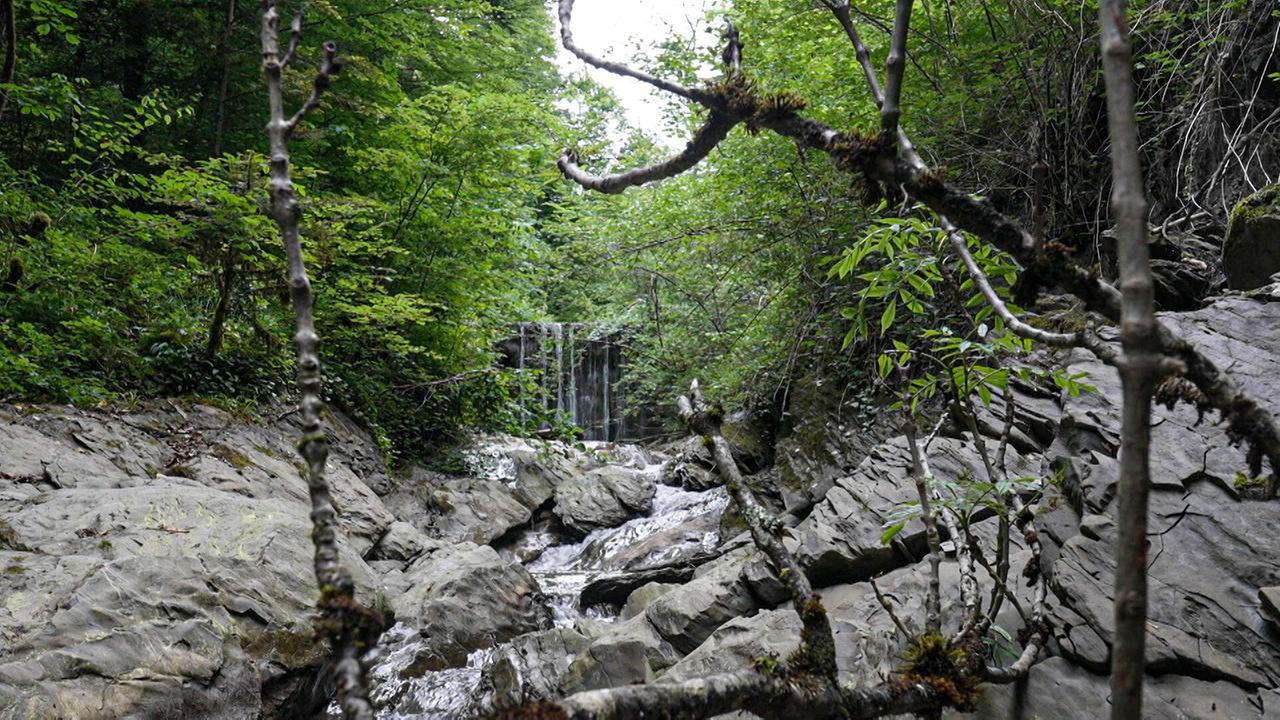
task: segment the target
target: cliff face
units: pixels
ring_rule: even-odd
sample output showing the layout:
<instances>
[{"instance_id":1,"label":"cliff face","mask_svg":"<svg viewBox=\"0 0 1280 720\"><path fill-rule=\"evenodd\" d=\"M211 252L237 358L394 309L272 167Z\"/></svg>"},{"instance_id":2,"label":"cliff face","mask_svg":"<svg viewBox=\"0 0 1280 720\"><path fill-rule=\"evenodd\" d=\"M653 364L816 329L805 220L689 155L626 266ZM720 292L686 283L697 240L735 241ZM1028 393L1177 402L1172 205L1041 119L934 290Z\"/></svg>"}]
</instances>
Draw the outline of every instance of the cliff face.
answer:
<instances>
[{"instance_id":1,"label":"cliff face","mask_svg":"<svg viewBox=\"0 0 1280 720\"><path fill-rule=\"evenodd\" d=\"M478 439L462 475L417 471L391 478L371 439L336 415L331 475L342 526L343 555L364 600L395 615L375 676L384 718L458 718L506 703L623 683L685 678L746 667L769 652L785 656L797 643L799 623L776 580L736 530L695 442L657 450L597 443L587 449L502 437ZM306 490L293 449L292 415L247 419L207 406L161 403L126 410L0 407L0 718L283 717L322 709L328 689L314 682L323 659L309 628L314 597ZM1210 417L1182 406L1158 409L1154 432L1148 714L1152 718L1280 718L1280 503L1251 500L1244 458ZM1119 391L1114 373L1082 355L1064 359L1100 391L1075 398L1026 387L1013 389L1018 411L1008 465L1014 474L1052 478L1038 507L1054 639L1024 688L987 688L976 717L1094 718L1106 712ZM904 642L867 581L873 578L910 630L919 630L924 612L923 528L906 525L894 547L879 542L886 517L913 494L904 442L881 424L862 428L829 414L816 404L775 453L781 467L758 472L749 482L796 520L789 540L832 614L841 669L871 684L897 665ZM1203 309L1166 317L1260 398L1280 401L1280 305L1261 298L1218 298ZM929 450L934 472L942 478L978 471L981 463L970 438L942 436ZM625 607L578 608L583 586L600 579L627 596ZM943 567L944 605L956 613L957 566L949 559ZM1010 602L997 622L1012 633L1022 624ZM989 542L995 523L979 519L973 532ZM982 423L996 432L1003 417Z\"/></svg>"}]
</instances>

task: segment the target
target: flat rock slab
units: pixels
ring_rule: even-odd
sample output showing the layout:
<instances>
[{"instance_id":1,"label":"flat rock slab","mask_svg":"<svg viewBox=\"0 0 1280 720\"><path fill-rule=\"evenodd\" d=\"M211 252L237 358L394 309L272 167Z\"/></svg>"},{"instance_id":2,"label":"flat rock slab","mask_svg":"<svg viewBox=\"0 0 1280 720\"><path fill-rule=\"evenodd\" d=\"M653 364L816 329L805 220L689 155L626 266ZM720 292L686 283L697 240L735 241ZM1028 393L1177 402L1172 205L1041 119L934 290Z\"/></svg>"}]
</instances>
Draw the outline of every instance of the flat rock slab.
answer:
<instances>
[{"instance_id":1,"label":"flat rock slab","mask_svg":"<svg viewBox=\"0 0 1280 720\"><path fill-rule=\"evenodd\" d=\"M881 573L909 564L927 553L923 522L913 520L897 535L895 544L882 544L881 538L890 518L904 504L918 499L916 485L910 475L911 458L904 438L895 438L874 447L853 474L838 478L812 513L793 532L795 539L793 551L813 582L820 586L865 580ZM965 475L977 478L985 477L981 456L972 443L950 438L936 438L929 449L929 460L934 477L944 480L955 480ZM1010 448L1006 465L1011 476L1039 475L1031 462Z\"/></svg>"}]
</instances>

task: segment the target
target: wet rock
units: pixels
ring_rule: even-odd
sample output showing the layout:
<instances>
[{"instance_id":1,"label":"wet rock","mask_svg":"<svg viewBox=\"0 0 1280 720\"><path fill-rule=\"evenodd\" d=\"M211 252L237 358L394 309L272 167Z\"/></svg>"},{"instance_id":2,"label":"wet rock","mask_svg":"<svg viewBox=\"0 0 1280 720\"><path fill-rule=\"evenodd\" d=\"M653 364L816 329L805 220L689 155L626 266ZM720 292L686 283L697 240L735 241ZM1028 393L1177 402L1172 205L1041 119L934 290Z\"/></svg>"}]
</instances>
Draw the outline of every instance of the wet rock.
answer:
<instances>
[{"instance_id":1,"label":"wet rock","mask_svg":"<svg viewBox=\"0 0 1280 720\"><path fill-rule=\"evenodd\" d=\"M619 616L625 620L638 616L648 608L657 599L679 587L678 583L649 582L642 586L635 589L628 595Z\"/></svg>"},{"instance_id":2,"label":"wet rock","mask_svg":"<svg viewBox=\"0 0 1280 720\"><path fill-rule=\"evenodd\" d=\"M426 641L419 645L413 671L432 670L459 666L473 650L488 647L521 634L550 627L550 613L543 600L537 583L522 566L504 561L493 548L466 543L440 547L421 556L404 571L409 591L390 599L398 620L423 631Z\"/></svg>"},{"instance_id":3,"label":"wet rock","mask_svg":"<svg viewBox=\"0 0 1280 720\"><path fill-rule=\"evenodd\" d=\"M589 471L573 478L556 488L554 512L566 527L584 536L597 528L617 527L636 514L647 514L651 509L656 488L653 478L647 473L616 466L606 466Z\"/></svg>"},{"instance_id":4,"label":"wet rock","mask_svg":"<svg viewBox=\"0 0 1280 720\"><path fill-rule=\"evenodd\" d=\"M600 604L616 604L624 602L632 592L650 583L660 583L677 585L691 580L700 564L719 556L719 551L711 551L704 556L687 558L673 562L621 572L612 572L599 575L586 584L580 594L580 602L583 607Z\"/></svg>"},{"instance_id":5,"label":"wet rock","mask_svg":"<svg viewBox=\"0 0 1280 720\"><path fill-rule=\"evenodd\" d=\"M480 706L490 710L513 707L521 704L555 697L560 679L568 669L575 656L587 649L591 641L587 636L572 628L558 628L550 630L526 634L496 648L489 664L485 667L479 686Z\"/></svg>"},{"instance_id":6,"label":"wet rock","mask_svg":"<svg viewBox=\"0 0 1280 720\"><path fill-rule=\"evenodd\" d=\"M704 641L718 627L732 618L753 613L761 607L761 602L750 590L742 575L742 567L748 553L742 552L732 557L727 556L690 582L671 592L664 594L648 607L644 615L660 636L682 653L690 652Z\"/></svg>"},{"instance_id":7,"label":"wet rock","mask_svg":"<svg viewBox=\"0 0 1280 720\"><path fill-rule=\"evenodd\" d=\"M1280 270L1280 183L1265 188L1239 202L1232 212L1222 252L1222 265L1229 287L1239 290L1250 290L1264 285L1272 274Z\"/></svg>"}]
</instances>

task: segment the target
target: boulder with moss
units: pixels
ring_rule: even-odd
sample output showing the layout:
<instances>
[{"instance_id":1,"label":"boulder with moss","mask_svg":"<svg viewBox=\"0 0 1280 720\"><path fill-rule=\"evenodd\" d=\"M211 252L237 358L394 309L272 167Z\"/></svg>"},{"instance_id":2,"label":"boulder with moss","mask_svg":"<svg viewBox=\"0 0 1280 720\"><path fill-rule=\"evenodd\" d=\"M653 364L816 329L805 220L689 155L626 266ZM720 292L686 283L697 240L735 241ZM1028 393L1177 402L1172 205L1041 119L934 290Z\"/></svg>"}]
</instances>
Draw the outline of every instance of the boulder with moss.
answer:
<instances>
[{"instance_id":1,"label":"boulder with moss","mask_svg":"<svg viewBox=\"0 0 1280 720\"><path fill-rule=\"evenodd\" d=\"M1273 274L1280 270L1280 183L1263 188L1238 203L1232 213L1223 248L1222 263L1228 286L1238 290L1252 290L1266 285Z\"/></svg>"}]
</instances>

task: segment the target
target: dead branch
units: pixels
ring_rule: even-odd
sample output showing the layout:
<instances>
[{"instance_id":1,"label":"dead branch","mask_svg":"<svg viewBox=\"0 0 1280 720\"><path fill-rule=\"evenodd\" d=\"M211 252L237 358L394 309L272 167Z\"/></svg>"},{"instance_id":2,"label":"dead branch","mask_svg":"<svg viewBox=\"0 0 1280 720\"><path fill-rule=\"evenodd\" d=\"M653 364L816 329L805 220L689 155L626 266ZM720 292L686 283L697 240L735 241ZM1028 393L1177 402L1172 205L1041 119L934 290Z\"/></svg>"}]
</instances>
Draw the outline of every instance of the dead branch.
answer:
<instances>
[{"instance_id":1,"label":"dead branch","mask_svg":"<svg viewBox=\"0 0 1280 720\"><path fill-rule=\"evenodd\" d=\"M834 641L828 616L802 568L782 542L780 535L783 524L763 508L743 481L728 444L720 432L720 413L709 411L695 379L691 384L689 396L680 396L677 403L679 415L693 432L702 436L712 453L718 472L722 477L738 511L746 522L756 547L768 557L776 575L786 588L803 626L800 648L790 662L800 664L802 671L822 673L834 680L836 667Z\"/></svg>"},{"instance_id":2,"label":"dead branch","mask_svg":"<svg viewBox=\"0 0 1280 720\"><path fill-rule=\"evenodd\" d=\"M822 720L873 718L932 710L948 705L945 694L926 682L894 683L867 689L853 689L831 683L809 688L762 668L734 673L721 674L679 682L636 685L583 692L564 700L525 708L507 717L561 717L570 720L616 720L659 717L688 718L710 717L739 710L748 710L755 715L768 720L794 720L801 717ZM548 714L537 715L541 709Z\"/></svg>"},{"instance_id":3,"label":"dead branch","mask_svg":"<svg viewBox=\"0 0 1280 720\"><path fill-rule=\"evenodd\" d=\"M341 68L333 42L324 43L324 56L309 99L290 121L285 119L282 82L284 66L280 57L278 35L279 12L275 0L264 0L261 41L271 114L267 127L271 150L270 171L271 215L276 222L286 250L290 295L295 313L300 418L303 432L298 450L307 464L315 551L314 570L321 594L316 604L321 614L320 633L333 641L335 658L334 667L338 702L347 718L355 720L374 720L374 710L368 697L366 669L360 660L373 645L383 623L376 613L359 605L354 597L355 587L351 575L340 565L336 531L337 518L325 472L329 446L320 417L323 409L321 368L318 352L319 339L315 329L311 285L305 269L299 229L301 210L291 177L288 139L304 116L318 106L321 95ZM291 55L301 31L301 15L295 17L290 48Z\"/></svg>"},{"instance_id":4,"label":"dead branch","mask_svg":"<svg viewBox=\"0 0 1280 720\"><path fill-rule=\"evenodd\" d=\"M1147 606L1147 519L1150 484L1150 416L1153 391L1162 373L1162 356L1154 310L1154 285L1150 267L1146 222L1147 208L1139 155L1126 1L1102 0L1099 7L1102 59L1106 90L1113 184L1111 205L1117 227L1120 280L1123 291L1120 326L1123 355L1119 368L1123 395L1117 522L1115 585L1115 627L1111 666L1112 720L1141 717Z\"/></svg>"},{"instance_id":5,"label":"dead branch","mask_svg":"<svg viewBox=\"0 0 1280 720\"><path fill-rule=\"evenodd\" d=\"M712 108L709 94L700 89L688 88L629 67L621 63L606 60L582 49L574 41L571 29L571 22L574 0L559 0L560 35L563 46L577 57L592 66L620 76L633 78L659 89L680 96L705 107Z\"/></svg>"}]
</instances>

